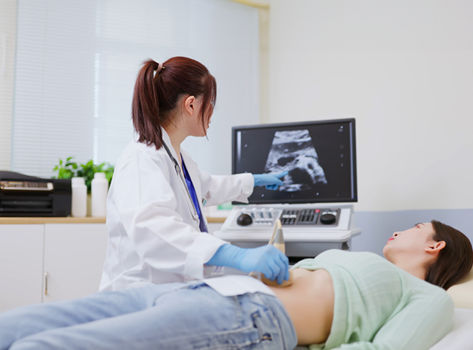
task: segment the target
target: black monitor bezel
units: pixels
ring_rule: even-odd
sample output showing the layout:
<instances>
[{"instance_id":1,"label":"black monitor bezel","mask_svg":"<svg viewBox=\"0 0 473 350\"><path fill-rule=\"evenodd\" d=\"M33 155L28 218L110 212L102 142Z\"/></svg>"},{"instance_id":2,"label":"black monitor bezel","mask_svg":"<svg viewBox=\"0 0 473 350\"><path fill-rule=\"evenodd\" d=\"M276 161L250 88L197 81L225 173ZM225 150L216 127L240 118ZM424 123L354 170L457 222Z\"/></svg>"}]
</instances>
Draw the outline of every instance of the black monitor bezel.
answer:
<instances>
[{"instance_id":1,"label":"black monitor bezel","mask_svg":"<svg viewBox=\"0 0 473 350\"><path fill-rule=\"evenodd\" d=\"M232 174L235 174L236 164L236 135L238 131L255 129L278 128L309 126L313 126L315 124L326 124L351 123L351 151L352 155L351 159L351 163L353 187L353 196L350 198L344 198L340 200L318 200L290 199L284 202L288 204L317 203L339 203L358 202L357 184L356 149L356 122L355 118L345 118L341 119L336 119L320 120L295 122L279 123L257 124L252 125L232 126L232 136L231 140L232 144ZM252 201L248 204L282 204L281 201L271 200L262 200Z\"/></svg>"}]
</instances>

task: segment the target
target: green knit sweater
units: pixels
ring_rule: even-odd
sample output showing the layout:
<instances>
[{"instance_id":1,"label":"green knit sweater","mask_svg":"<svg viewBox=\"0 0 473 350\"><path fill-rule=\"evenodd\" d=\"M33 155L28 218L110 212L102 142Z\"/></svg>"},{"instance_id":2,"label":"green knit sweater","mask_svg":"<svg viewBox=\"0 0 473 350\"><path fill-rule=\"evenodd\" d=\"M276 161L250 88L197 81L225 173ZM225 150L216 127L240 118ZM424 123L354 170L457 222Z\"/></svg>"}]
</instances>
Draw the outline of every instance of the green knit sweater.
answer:
<instances>
[{"instance_id":1,"label":"green knit sweater","mask_svg":"<svg viewBox=\"0 0 473 350\"><path fill-rule=\"evenodd\" d=\"M428 349L445 335L452 328L453 310L453 302L443 289L426 282L402 270L383 258L373 253L361 252L350 252L338 250L328 250L311 259L305 259L297 263L293 268L303 268L309 270L324 269L329 272L333 280L335 297L334 314L330 335L324 344L312 344L310 350L322 349L411 350Z\"/></svg>"}]
</instances>

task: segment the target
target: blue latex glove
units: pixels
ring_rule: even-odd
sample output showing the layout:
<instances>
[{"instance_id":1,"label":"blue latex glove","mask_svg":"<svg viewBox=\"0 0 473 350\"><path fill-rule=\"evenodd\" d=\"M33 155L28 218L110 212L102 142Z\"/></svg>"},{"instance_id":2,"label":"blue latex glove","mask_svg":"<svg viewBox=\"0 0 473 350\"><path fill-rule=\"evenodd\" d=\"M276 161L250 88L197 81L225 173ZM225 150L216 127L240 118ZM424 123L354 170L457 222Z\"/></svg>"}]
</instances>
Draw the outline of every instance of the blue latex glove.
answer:
<instances>
[{"instance_id":1,"label":"blue latex glove","mask_svg":"<svg viewBox=\"0 0 473 350\"><path fill-rule=\"evenodd\" d=\"M285 280L289 280L289 265L288 258L280 251L272 245L267 245L255 248L242 248L229 244L225 244L219 247L219 248L211 259L207 263L207 265L224 266L232 267L247 273L254 272L262 272L268 280L277 280L277 284L281 284Z\"/></svg>"},{"instance_id":2,"label":"blue latex glove","mask_svg":"<svg viewBox=\"0 0 473 350\"><path fill-rule=\"evenodd\" d=\"M254 186L266 186L267 189L273 190L277 190L278 187L283 184L282 178L288 174L288 173L289 172L285 171L280 173L274 174L254 174Z\"/></svg>"}]
</instances>

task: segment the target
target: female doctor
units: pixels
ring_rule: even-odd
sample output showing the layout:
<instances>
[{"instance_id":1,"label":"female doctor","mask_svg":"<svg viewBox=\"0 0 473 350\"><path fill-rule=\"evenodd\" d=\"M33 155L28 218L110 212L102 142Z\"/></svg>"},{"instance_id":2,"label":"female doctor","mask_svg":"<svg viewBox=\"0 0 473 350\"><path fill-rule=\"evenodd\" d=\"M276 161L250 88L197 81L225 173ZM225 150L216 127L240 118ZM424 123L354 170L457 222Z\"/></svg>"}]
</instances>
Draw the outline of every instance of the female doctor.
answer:
<instances>
[{"instance_id":1,"label":"female doctor","mask_svg":"<svg viewBox=\"0 0 473 350\"><path fill-rule=\"evenodd\" d=\"M226 176L213 176L199 170L198 166L180 147L187 136L206 136L216 99L216 81L204 65L192 59L183 57L174 57L160 64L150 59L145 62L137 77L132 104L132 120L139 139L127 146L116 165L107 203L107 225L109 237L100 290L117 290L149 282L158 283L193 280L210 276L222 266L228 266L246 272L256 271L279 283L288 279L288 258L271 245L248 249L233 246L207 232L206 220L202 212L202 204L215 205L230 201L247 201L255 186L266 186L273 189L282 184L281 178L286 174L267 174L253 175L249 173Z\"/></svg>"}]
</instances>

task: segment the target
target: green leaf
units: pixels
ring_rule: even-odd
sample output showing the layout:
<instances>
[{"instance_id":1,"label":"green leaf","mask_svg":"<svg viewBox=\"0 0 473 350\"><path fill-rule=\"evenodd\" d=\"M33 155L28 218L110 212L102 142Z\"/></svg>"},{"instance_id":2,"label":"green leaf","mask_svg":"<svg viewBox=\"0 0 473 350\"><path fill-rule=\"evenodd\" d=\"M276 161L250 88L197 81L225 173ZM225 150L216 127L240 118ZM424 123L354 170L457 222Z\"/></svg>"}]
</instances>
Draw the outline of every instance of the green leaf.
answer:
<instances>
[{"instance_id":1,"label":"green leaf","mask_svg":"<svg viewBox=\"0 0 473 350\"><path fill-rule=\"evenodd\" d=\"M89 194L91 191L91 183L94 177L96 172L104 172L107 180L110 186L113 176L114 170L114 166L107 162L103 162L95 165L92 159L85 163L81 163L73 161L74 156L70 156L65 159L58 159L58 164L54 165L53 170L57 176L52 178L64 179L68 179L74 177L74 176L83 177Z\"/></svg>"}]
</instances>

